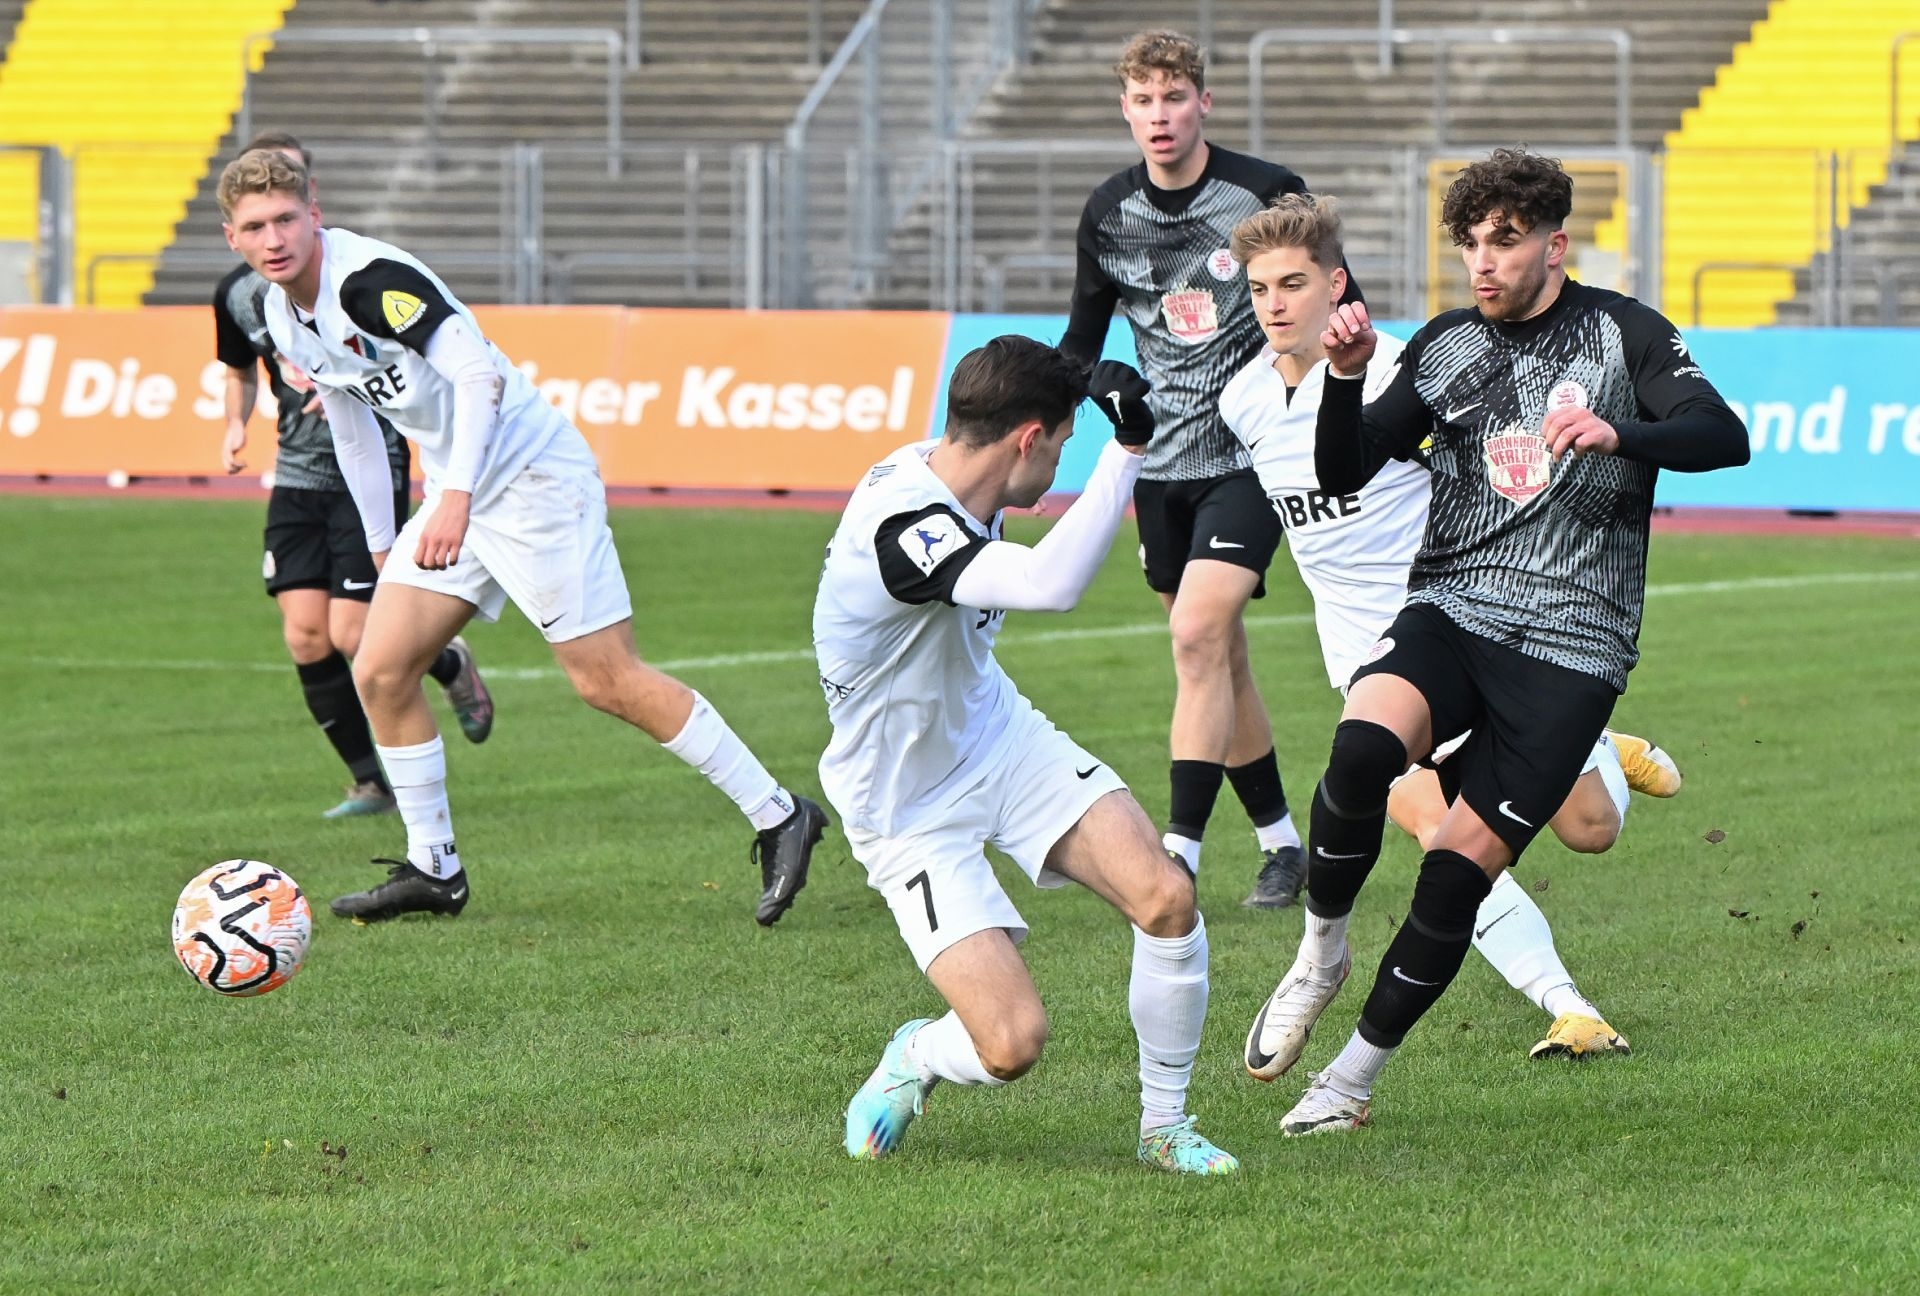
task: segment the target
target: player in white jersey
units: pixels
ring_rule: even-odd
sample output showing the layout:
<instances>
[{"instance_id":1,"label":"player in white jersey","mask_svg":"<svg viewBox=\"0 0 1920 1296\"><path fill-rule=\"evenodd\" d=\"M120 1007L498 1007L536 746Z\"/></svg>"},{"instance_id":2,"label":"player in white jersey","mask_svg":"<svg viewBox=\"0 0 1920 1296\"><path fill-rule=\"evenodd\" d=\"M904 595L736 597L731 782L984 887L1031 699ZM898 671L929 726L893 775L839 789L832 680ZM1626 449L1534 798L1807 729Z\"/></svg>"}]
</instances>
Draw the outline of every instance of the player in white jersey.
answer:
<instances>
[{"instance_id":1,"label":"player in white jersey","mask_svg":"<svg viewBox=\"0 0 1920 1296\"><path fill-rule=\"evenodd\" d=\"M1336 495L1321 490L1314 465L1315 426L1328 365L1320 336L1342 288L1339 205L1330 197L1287 196L1235 227L1232 252L1245 268L1252 302L1268 339L1266 347L1227 384L1220 401L1223 420L1248 449L1262 483L1281 518L1295 564L1314 599L1316 624L1331 685L1343 691L1405 603L1409 570L1426 529L1431 493L1430 472L1418 461L1391 462L1356 494ZM1629 1051L1626 1042L1579 991L1556 951L1546 918L1525 890L1505 872L1480 907L1474 927L1474 946L1514 986L1554 1018L1548 1036L1532 1048L1533 1057ZM1565 846L1583 853L1604 852L1617 840L1627 808L1629 778L1615 744L1655 754L1638 786L1664 796L1678 789L1677 771L1645 740L1607 733L1595 746L1585 771L1550 824ZM1419 765L1395 785L1388 804L1390 817L1426 847L1448 804L1435 767ZM1383 334L1362 393L1369 402L1391 381L1403 344ZM1286 1070L1264 1035L1265 1013L1248 1036L1247 1064L1260 1079L1272 1079Z\"/></svg>"},{"instance_id":2,"label":"player in white jersey","mask_svg":"<svg viewBox=\"0 0 1920 1296\"><path fill-rule=\"evenodd\" d=\"M1143 1110L1137 1156L1147 1164L1179 1173L1230 1174L1238 1162L1197 1133L1185 1101L1208 998L1208 947L1191 874L1163 849L1154 828L1115 771L1076 745L1018 692L991 652L1006 610L1067 611L1077 603L1110 548L1154 427L1143 378L1118 361L1086 369L1053 347L1009 335L967 354L952 373L944 439L905 446L874 467L853 494L828 550L814 612L814 642L834 735L820 765L821 779L873 888L885 898L917 963L952 1007L943 1018L902 1024L847 1109L845 1149L860 1160L893 1152L936 1082L999 1086L1035 1064L1049 1032L1044 1007L1016 947L1028 930L982 853L988 842L1006 852L1039 887L1079 882L1109 901L1135 926L1130 1005L1138 1039ZM1116 430L1080 497L1032 548L1001 539L1001 510L1034 505L1049 487L1088 384Z\"/></svg>"},{"instance_id":3,"label":"player in white jersey","mask_svg":"<svg viewBox=\"0 0 1920 1296\"><path fill-rule=\"evenodd\" d=\"M246 152L222 173L219 194L229 244L272 284L265 307L273 343L318 386L340 464L381 571L353 673L408 835L405 860L391 860L388 881L332 902L334 914L372 922L412 911L457 915L470 896L447 805L445 751L420 686L429 665L473 616L492 621L510 599L537 625L579 695L591 705L640 728L711 779L752 821L763 889L756 919L769 926L792 904L827 819L818 805L784 791L700 694L640 661L633 644L630 597L606 521L605 495L594 458L583 437L483 335L471 314L421 262L394 246L321 224L305 169L278 152ZM419 447L426 481L425 503L398 534L383 444L372 408Z\"/></svg>"}]
</instances>

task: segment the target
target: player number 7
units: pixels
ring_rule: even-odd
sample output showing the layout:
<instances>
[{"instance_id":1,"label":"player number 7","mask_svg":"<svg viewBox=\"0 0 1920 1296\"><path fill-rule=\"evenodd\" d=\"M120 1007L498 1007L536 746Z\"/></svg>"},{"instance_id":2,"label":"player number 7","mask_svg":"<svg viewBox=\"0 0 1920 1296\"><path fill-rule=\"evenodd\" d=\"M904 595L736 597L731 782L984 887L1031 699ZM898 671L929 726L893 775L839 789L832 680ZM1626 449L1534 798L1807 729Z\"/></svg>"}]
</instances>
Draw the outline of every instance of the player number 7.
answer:
<instances>
[{"instance_id":1,"label":"player number 7","mask_svg":"<svg viewBox=\"0 0 1920 1296\"><path fill-rule=\"evenodd\" d=\"M937 931L938 923L931 894L930 880L927 871L923 870L906 882L906 889L910 890L917 886L921 888L930 932Z\"/></svg>"}]
</instances>

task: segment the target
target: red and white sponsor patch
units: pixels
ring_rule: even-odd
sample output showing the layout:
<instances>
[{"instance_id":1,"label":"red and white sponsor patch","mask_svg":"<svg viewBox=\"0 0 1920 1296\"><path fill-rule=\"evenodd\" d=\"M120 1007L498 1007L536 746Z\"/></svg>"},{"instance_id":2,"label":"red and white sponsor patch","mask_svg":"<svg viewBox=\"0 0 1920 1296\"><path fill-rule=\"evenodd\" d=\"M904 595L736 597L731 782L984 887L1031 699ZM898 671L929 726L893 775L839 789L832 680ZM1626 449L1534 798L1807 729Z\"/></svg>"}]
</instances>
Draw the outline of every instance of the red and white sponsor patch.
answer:
<instances>
[{"instance_id":1,"label":"red and white sponsor patch","mask_svg":"<svg viewBox=\"0 0 1920 1296\"><path fill-rule=\"evenodd\" d=\"M1238 275L1240 267L1233 257L1229 247L1221 247L1209 255L1206 263L1209 271L1216 280L1223 282L1230 281Z\"/></svg>"},{"instance_id":2,"label":"red and white sponsor patch","mask_svg":"<svg viewBox=\"0 0 1920 1296\"><path fill-rule=\"evenodd\" d=\"M1588 392L1583 385L1571 378L1563 381L1553 388L1549 396L1547 406L1549 413L1563 408L1574 407L1585 409L1591 408Z\"/></svg>"},{"instance_id":3,"label":"red and white sponsor patch","mask_svg":"<svg viewBox=\"0 0 1920 1296\"><path fill-rule=\"evenodd\" d=\"M1191 343L1206 341L1216 335L1219 330L1216 304L1212 292L1196 290L1165 294L1162 299L1162 309L1170 331L1181 340Z\"/></svg>"},{"instance_id":4,"label":"red and white sponsor patch","mask_svg":"<svg viewBox=\"0 0 1920 1296\"><path fill-rule=\"evenodd\" d=\"M1551 462L1544 438L1532 431L1514 431L1487 438L1484 444L1484 460L1490 485L1499 494L1522 506L1546 488L1550 482Z\"/></svg>"}]
</instances>

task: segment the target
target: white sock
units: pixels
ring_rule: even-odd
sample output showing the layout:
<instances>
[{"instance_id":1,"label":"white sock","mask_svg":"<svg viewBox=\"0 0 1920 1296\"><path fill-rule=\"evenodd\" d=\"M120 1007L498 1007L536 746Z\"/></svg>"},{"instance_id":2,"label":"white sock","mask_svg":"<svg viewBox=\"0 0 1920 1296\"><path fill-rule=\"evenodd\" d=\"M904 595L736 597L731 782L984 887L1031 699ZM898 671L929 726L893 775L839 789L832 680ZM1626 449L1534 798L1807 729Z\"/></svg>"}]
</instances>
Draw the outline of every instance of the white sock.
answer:
<instances>
[{"instance_id":1,"label":"white sock","mask_svg":"<svg viewBox=\"0 0 1920 1296\"><path fill-rule=\"evenodd\" d=\"M1268 825L1255 825L1255 831L1260 849L1265 852L1288 846L1299 848L1303 843L1290 812Z\"/></svg>"},{"instance_id":2,"label":"white sock","mask_svg":"<svg viewBox=\"0 0 1920 1296\"><path fill-rule=\"evenodd\" d=\"M1351 913L1334 918L1322 917L1305 908L1303 932L1298 959L1326 972L1329 977L1335 973L1345 957L1347 932Z\"/></svg>"},{"instance_id":3,"label":"white sock","mask_svg":"<svg viewBox=\"0 0 1920 1296\"><path fill-rule=\"evenodd\" d=\"M1370 1045L1356 1030L1344 1048L1320 1075L1321 1080L1336 1091L1354 1099L1370 1099L1373 1084L1396 1049Z\"/></svg>"},{"instance_id":4,"label":"white sock","mask_svg":"<svg viewBox=\"0 0 1920 1296\"><path fill-rule=\"evenodd\" d=\"M462 870L455 845L446 790L446 764L443 740L437 735L427 743L401 747L375 746L407 832L407 860L421 871L439 879L450 878Z\"/></svg>"},{"instance_id":5,"label":"white sock","mask_svg":"<svg viewBox=\"0 0 1920 1296\"><path fill-rule=\"evenodd\" d=\"M777 826L791 816L795 808L792 797L784 790L697 690L690 716L680 732L662 746L697 769L732 800L750 820L757 831Z\"/></svg>"},{"instance_id":6,"label":"white sock","mask_svg":"<svg viewBox=\"0 0 1920 1296\"><path fill-rule=\"evenodd\" d=\"M1199 839L1188 838L1172 832L1163 833L1163 847L1181 857L1189 871L1197 876L1202 844Z\"/></svg>"},{"instance_id":7,"label":"white sock","mask_svg":"<svg viewBox=\"0 0 1920 1296\"><path fill-rule=\"evenodd\" d=\"M945 1016L921 1028L908 1038L903 1057L918 1073L922 1081L944 1080L963 1085L999 1086L1007 1083L987 1072L968 1033L955 1012L950 1010Z\"/></svg>"},{"instance_id":8,"label":"white sock","mask_svg":"<svg viewBox=\"0 0 1920 1296\"><path fill-rule=\"evenodd\" d=\"M1554 1017L1572 1011L1599 1018L1600 1012L1580 994L1555 949L1552 933L1544 914L1510 872L1502 872L1476 914L1474 947L1510 984Z\"/></svg>"},{"instance_id":9,"label":"white sock","mask_svg":"<svg viewBox=\"0 0 1920 1296\"><path fill-rule=\"evenodd\" d=\"M1142 1109L1141 1132L1175 1123L1184 1117L1187 1090L1200 1041L1209 998L1208 949L1204 920L1197 917L1195 928L1183 937L1156 938L1134 927L1134 952L1129 988L1129 1006L1139 1045Z\"/></svg>"},{"instance_id":10,"label":"white sock","mask_svg":"<svg viewBox=\"0 0 1920 1296\"><path fill-rule=\"evenodd\" d=\"M1618 751L1609 735L1604 733L1595 747L1599 755L1597 769L1618 813L1623 828L1630 803L1631 793Z\"/></svg>"}]
</instances>

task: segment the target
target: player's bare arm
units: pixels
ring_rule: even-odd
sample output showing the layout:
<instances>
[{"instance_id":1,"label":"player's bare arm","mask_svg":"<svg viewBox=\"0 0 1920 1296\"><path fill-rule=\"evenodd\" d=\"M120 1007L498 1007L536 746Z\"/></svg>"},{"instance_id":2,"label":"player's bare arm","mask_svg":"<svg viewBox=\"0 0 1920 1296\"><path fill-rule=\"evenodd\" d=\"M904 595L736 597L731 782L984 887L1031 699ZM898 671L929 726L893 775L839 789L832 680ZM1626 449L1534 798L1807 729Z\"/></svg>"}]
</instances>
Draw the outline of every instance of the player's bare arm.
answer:
<instances>
[{"instance_id":1,"label":"player's bare arm","mask_svg":"<svg viewBox=\"0 0 1920 1296\"><path fill-rule=\"evenodd\" d=\"M258 383L256 366L241 369L230 366L226 368L224 392L225 432L222 445L222 462L227 475L233 475L245 470L246 462L239 457L247 444L246 424L253 412L257 398Z\"/></svg>"}]
</instances>

